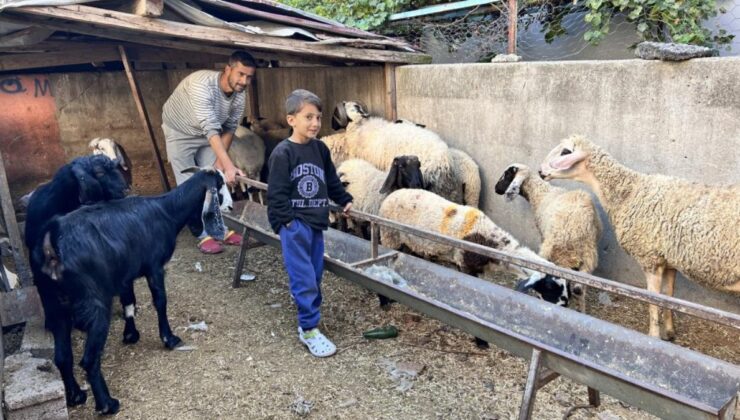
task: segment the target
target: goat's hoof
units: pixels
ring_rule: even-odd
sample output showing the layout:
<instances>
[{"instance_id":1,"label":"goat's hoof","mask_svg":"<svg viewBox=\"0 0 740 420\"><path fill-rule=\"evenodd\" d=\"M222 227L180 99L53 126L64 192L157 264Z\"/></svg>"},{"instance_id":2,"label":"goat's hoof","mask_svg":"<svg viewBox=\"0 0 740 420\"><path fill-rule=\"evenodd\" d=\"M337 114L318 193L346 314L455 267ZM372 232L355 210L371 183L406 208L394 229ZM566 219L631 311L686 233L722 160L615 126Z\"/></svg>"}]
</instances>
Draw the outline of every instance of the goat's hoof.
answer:
<instances>
[{"instance_id":1,"label":"goat's hoof","mask_svg":"<svg viewBox=\"0 0 740 420\"><path fill-rule=\"evenodd\" d=\"M131 332L124 332L123 341L123 343L128 344L134 344L138 342L140 338L140 333L136 330L135 330Z\"/></svg>"},{"instance_id":2,"label":"goat's hoof","mask_svg":"<svg viewBox=\"0 0 740 420\"><path fill-rule=\"evenodd\" d=\"M68 393L66 397L67 406L72 407L85 404L87 399L87 393L79 388L78 390Z\"/></svg>"},{"instance_id":3,"label":"goat's hoof","mask_svg":"<svg viewBox=\"0 0 740 420\"><path fill-rule=\"evenodd\" d=\"M178 337L174 335L170 336L162 339L166 348L172 350L179 346L182 342L182 340Z\"/></svg>"},{"instance_id":4,"label":"goat's hoof","mask_svg":"<svg viewBox=\"0 0 740 420\"><path fill-rule=\"evenodd\" d=\"M475 337L475 343L478 348L483 350L488 349L490 348L489 343L486 341L477 337Z\"/></svg>"},{"instance_id":5,"label":"goat's hoof","mask_svg":"<svg viewBox=\"0 0 740 420\"><path fill-rule=\"evenodd\" d=\"M120 407L120 403L117 399L111 398L104 406L100 407L96 407L96 410L102 415L110 415L114 414L118 412Z\"/></svg>"}]
</instances>

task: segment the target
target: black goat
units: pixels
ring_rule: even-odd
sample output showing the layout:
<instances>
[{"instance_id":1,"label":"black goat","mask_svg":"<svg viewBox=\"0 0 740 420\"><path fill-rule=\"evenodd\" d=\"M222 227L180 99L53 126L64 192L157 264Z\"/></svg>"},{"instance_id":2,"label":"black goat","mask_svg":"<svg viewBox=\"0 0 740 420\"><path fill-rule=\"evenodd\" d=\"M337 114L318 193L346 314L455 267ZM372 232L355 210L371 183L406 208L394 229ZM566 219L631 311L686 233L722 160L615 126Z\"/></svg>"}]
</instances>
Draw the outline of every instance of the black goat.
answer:
<instances>
[{"instance_id":1,"label":"black goat","mask_svg":"<svg viewBox=\"0 0 740 420\"><path fill-rule=\"evenodd\" d=\"M221 240L226 232L219 206L219 192L223 194L222 207L230 206L230 199L221 174L214 170L203 170L169 193L153 197L133 197L84 207L67 215L55 218L49 222L42 242L33 249L32 264L41 269L53 283L53 290L59 294L56 301L45 309L47 320L55 337L55 361L63 377L68 405L84 404L87 395L79 387L73 375L73 357L70 338L72 327L87 332L85 349L80 364L85 370L96 402L96 410L106 415L118 412L119 402L111 397L101 371L101 359L110 326L112 296L119 294L125 313L124 343L135 343L140 338L134 322L135 302L133 283L136 278L146 276L157 313L160 337L167 349L173 349L182 341L172 333L167 317L164 267L174 252L178 232L187 224L198 233L203 225L208 234ZM38 284L40 290L50 285Z\"/></svg>"},{"instance_id":2,"label":"black goat","mask_svg":"<svg viewBox=\"0 0 740 420\"><path fill-rule=\"evenodd\" d=\"M58 170L51 181L38 187L33 193L28 200L25 230L25 242L30 252L41 237L45 223L55 216L66 214L77 209L84 204L89 204L107 200L123 198L128 191L128 186L118 170L118 162L112 160L105 156L84 156L75 159Z\"/></svg>"}]
</instances>

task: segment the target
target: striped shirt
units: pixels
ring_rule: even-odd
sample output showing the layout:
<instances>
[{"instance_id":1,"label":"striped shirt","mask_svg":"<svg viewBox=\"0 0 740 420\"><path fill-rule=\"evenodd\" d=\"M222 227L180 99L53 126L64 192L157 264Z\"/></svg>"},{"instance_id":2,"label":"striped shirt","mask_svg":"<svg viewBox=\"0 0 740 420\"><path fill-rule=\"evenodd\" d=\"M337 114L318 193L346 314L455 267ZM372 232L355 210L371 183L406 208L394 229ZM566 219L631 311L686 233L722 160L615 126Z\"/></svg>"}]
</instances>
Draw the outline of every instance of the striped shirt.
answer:
<instances>
[{"instance_id":1,"label":"striped shirt","mask_svg":"<svg viewBox=\"0 0 740 420\"><path fill-rule=\"evenodd\" d=\"M182 133L194 136L204 136L207 140L214 135L235 131L244 110L246 94L244 90L240 93L234 92L228 97L219 86L219 78L221 72L209 70L197 71L183 79L163 106L162 122L173 129Z\"/></svg>"}]
</instances>

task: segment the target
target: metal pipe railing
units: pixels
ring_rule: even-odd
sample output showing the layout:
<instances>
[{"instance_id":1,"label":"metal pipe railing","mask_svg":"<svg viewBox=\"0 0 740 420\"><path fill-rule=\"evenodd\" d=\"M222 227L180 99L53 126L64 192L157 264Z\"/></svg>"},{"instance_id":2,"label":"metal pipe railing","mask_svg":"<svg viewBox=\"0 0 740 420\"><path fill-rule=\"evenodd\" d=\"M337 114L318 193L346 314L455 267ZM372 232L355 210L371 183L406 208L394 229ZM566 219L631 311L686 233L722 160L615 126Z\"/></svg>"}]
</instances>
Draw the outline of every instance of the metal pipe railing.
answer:
<instances>
[{"instance_id":1,"label":"metal pipe railing","mask_svg":"<svg viewBox=\"0 0 740 420\"><path fill-rule=\"evenodd\" d=\"M378 216L354 210L350 210L347 216L371 223L371 232L375 233L379 226L395 229L405 233L493 258L505 262L532 269L591 287L620 295L724 325L740 330L740 315L650 291L593 275L555 266L554 264L537 262L478 244L431 232L424 231L412 226ZM267 184L244 177L237 177L237 180L258 189L267 190ZM371 238L372 256L377 258L378 234L372 234ZM341 208L337 206L332 206L332 210L341 212Z\"/></svg>"}]
</instances>

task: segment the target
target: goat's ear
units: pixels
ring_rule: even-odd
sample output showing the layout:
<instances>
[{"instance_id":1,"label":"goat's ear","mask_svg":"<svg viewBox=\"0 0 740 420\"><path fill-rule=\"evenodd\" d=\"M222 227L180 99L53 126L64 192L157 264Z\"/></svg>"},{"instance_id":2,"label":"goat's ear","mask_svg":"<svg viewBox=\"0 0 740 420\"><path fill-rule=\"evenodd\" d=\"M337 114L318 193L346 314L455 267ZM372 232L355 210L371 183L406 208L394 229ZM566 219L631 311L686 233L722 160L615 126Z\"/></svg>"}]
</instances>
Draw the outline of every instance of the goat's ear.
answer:
<instances>
[{"instance_id":1,"label":"goat's ear","mask_svg":"<svg viewBox=\"0 0 740 420\"><path fill-rule=\"evenodd\" d=\"M558 170L567 170L572 168L576 164L584 160L588 155L584 152L579 150L574 152L559 156L553 159L548 163L551 168Z\"/></svg>"},{"instance_id":2,"label":"goat's ear","mask_svg":"<svg viewBox=\"0 0 740 420\"><path fill-rule=\"evenodd\" d=\"M195 166L191 166L181 171L182 174L191 173L196 173L201 171L202 169L199 167Z\"/></svg>"},{"instance_id":3,"label":"goat's ear","mask_svg":"<svg viewBox=\"0 0 740 420\"><path fill-rule=\"evenodd\" d=\"M387 194L392 192L396 190L397 184L397 180L399 176L398 158L395 158L392 165L390 170L379 192L382 194Z\"/></svg>"},{"instance_id":4,"label":"goat's ear","mask_svg":"<svg viewBox=\"0 0 740 420\"><path fill-rule=\"evenodd\" d=\"M54 281L58 281L62 279L63 266L51 242L50 232L46 232L44 236L42 248L43 248L44 262L41 268L42 272L48 276Z\"/></svg>"},{"instance_id":5,"label":"goat's ear","mask_svg":"<svg viewBox=\"0 0 740 420\"><path fill-rule=\"evenodd\" d=\"M218 197L218 190L214 187L206 191L201 217L206 234L220 241L224 239L226 231L221 212Z\"/></svg>"},{"instance_id":6,"label":"goat's ear","mask_svg":"<svg viewBox=\"0 0 740 420\"><path fill-rule=\"evenodd\" d=\"M78 197L81 204L88 204L100 200L103 196L103 189L98 180L87 171L85 169L82 165L75 163L72 166L72 172L76 179L78 184Z\"/></svg>"}]
</instances>

